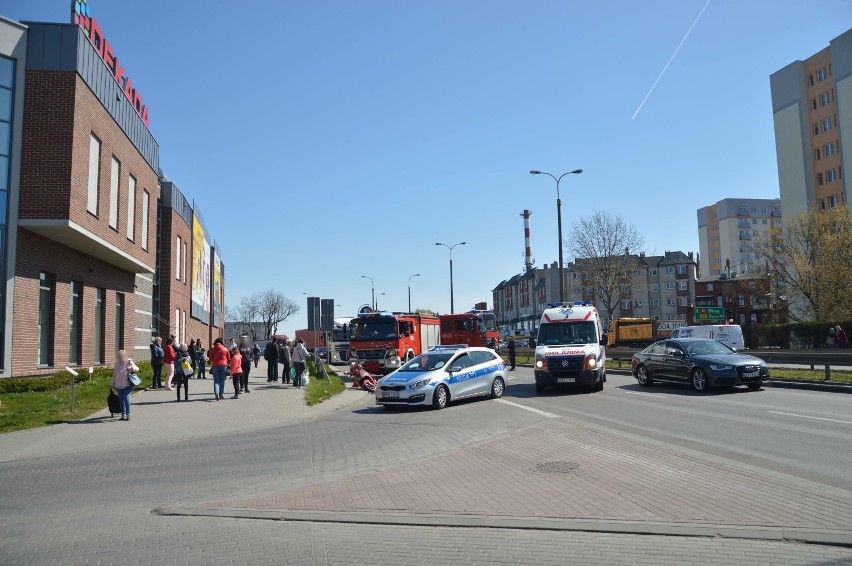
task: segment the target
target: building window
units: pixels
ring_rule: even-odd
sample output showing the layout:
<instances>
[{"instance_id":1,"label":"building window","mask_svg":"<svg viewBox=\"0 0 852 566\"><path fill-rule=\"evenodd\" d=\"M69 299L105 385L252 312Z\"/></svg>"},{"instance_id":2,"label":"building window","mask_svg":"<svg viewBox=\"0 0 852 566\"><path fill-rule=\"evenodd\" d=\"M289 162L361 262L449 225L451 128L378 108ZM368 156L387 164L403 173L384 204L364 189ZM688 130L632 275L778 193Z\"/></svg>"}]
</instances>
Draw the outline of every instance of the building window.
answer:
<instances>
[{"instance_id":1,"label":"building window","mask_svg":"<svg viewBox=\"0 0 852 566\"><path fill-rule=\"evenodd\" d=\"M643 306L643 302L640 300L634 300L633 303L633 307L636 308L640 308Z\"/></svg>"},{"instance_id":2,"label":"building window","mask_svg":"<svg viewBox=\"0 0 852 566\"><path fill-rule=\"evenodd\" d=\"M835 154L834 142L826 144L823 148L825 157L829 157Z\"/></svg>"},{"instance_id":3,"label":"building window","mask_svg":"<svg viewBox=\"0 0 852 566\"><path fill-rule=\"evenodd\" d=\"M678 284L678 289L682 291L684 291L688 289L687 281L679 281Z\"/></svg>"},{"instance_id":4,"label":"building window","mask_svg":"<svg viewBox=\"0 0 852 566\"><path fill-rule=\"evenodd\" d=\"M835 169L831 169L826 172L826 179L828 183L829 183L833 182L837 180L837 175Z\"/></svg>"},{"instance_id":5,"label":"building window","mask_svg":"<svg viewBox=\"0 0 852 566\"><path fill-rule=\"evenodd\" d=\"M182 266L181 265L182 273L182 281L186 284L186 277L187 255L188 257L187 248L187 244L185 241L183 245Z\"/></svg>"},{"instance_id":6,"label":"building window","mask_svg":"<svg viewBox=\"0 0 852 566\"><path fill-rule=\"evenodd\" d=\"M739 295L738 298L738 305L741 306L745 306L745 300L743 295Z\"/></svg>"},{"instance_id":7,"label":"building window","mask_svg":"<svg viewBox=\"0 0 852 566\"><path fill-rule=\"evenodd\" d=\"M686 274L687 272L687 266L685 265L678 265L677 268L677 273L680 274ZM756 219L754 222L756 223Z\"/></svg>"},{"instance_id":8,"label":"building window","mask_svg":"<svg viewBox=\"0 0 852 566\"><path fill-rule=\"evenodd\" d=\"M670 290L674 290L675 288L675 283L673 282L666 282L666 289Z\"/></svg>"},{"instance_id":9,"label":"building window","mask_svg":"<svg viewBox=\"0 0 852 566\"><path fill-rule=\"evenodd\" d=\"M90 148L88 178L88 186L87 211L97 216L98 212L100 151L101 145L100 141L94 134L90 134Z\"/></svg>"},{"instance_id":10,"label":"building window","mask_svg":"<svg viewBox=\"0 0 852 566\"><path fill-rule=\"evenodd\" d=\"M186 311L182 311L181 314L182 317L181 326L182 335L181 340L181 344L186 343L186 329L187 331L186 322Z\"/></svg>"},{"instance_id":11,"label":"building window","mask_svg":"<svg viewBox=\"0 0 852 566\"><path fill-rule=\"evenodd\" d=\"M811 105L813 110L816 110L817 108L817 101L815 98L811 100Z\"/></svg>"},{"instance_id":12,"label":"building window","mask_svg":"<svg viewBox=\"0 0 852 566\"><path fill-rule=\"evenodd\" d=\"M817 82L821 82L825 80L826 80L827 76L826 68L825 67L818 69L817 78Z\"/></svg>"},{"instance_id":13,"label":"building window","mask_svg":"<svg viewBox=\"0 0 852 566\"><path fill-rule=\"evenodd\" d=\"M657 268L653 268L651 269L650 270L650 275L653 276L658 276L658 270Z\"/></svg>"},{"instance_id":14,"label":"building window","mask_svg":"<svg viewBox=\"0 0 852 566\"><path fill-rule=\"evenodd\" d=\"M82 301L83 287L82 283L73 280L70 285L71 296L70 299L70 313L69 320L70 324L69 347L69 364L73 365L77 365L81 364L82 352Z\"/></svg>"},{"instance_id":15,"label":"building window","mask_svg":"<svg viewBox=\"0 0 852 566\"><path fill-rule=\"evenodd\" d=\"M808 77L808 81L810 86L813 86L815 82L814 80L814 76L813 74L809 74Z\"/></svg>"},{"instance_id":16,"label":"building window","mask_svg":"<svg viewBox=\"0 0 852 566\"><path fill-rule=\"evenodd\" d=\"M621 301L621 309L624 310L629 310L630 308L630 301L628 300L625 300Z\"/></svg>"},{"instance_id":17,"label":"building window","mask_svg":"<svg viewBox=\"0 0 852 566\"><path fill-rule=\"evenodd\" d=\"M836 208L838 205L838 199L836 195L831 195L829 198L829 207L832 208Z\"/></svg>"},{"instance_id":18,"label":"building window","mask_svg":"<svg viewBox=\"0 0 852 566\"><path fill-rule=\"evenodd\" d=\"M820 106L825 106L829 104L830 102L830 97L829 92L825 92L820 95Z\"/></svg>"},{"instance_id":19,"label":"building window","mask_svg":"<svg viewBox=\"0 0 852 566\"><path fill-rule=\"evenodd\" d=\"M650 285L650 292L659 292L659 284L655 283L651 284Z\"/></svg>"},{"instance_id":20,"label":"building window","mask_svg":"<svg viewBox=\"0 0 852 566\"><path fill-rule=\"evenodd\" d=\"M128 185L127 221L127 239L134 242L135 232L135 203L136 179L130 174Z\"/></svg>"},{"instance_id":21,"label":"building window","mask_svg":"<svg viewBox=\"0 0 852 566\"><path fill-rule=\"evenodd\" d=\"M109 205L109 226L117 230L118 222L119 200L119 185L120 163L113 155L111 162L111 175L110 182Z\"/></svg>"},{"instance_id":22,"label":"building window","mask_svg":"<svg viewBox=\"0 0 852 566\"><path fill-rule=\"evenodd\" d=\"M827 118L822 120L821 125L822 123L822 130L823 132L827 132L831 130L832 129L831 118Z\"/></svg>"},{"instance_id":23,"label":"building window","mask_svg":"<svg viewBox=\"0 0 852 566\"><path fill-rule=\"evenodd\" d=\"M665 273L670 274L674 273L674 266L667 266L665 270Z\"/></svg>"},{"instance_id":24,"label":"building window","mask_svg":"<svg viewBox=\"0 0 852 566\"><path fill-rule=\"evenodd\" d=\"M659 308L660 304L660 301L657 299L654 299L650 300L650 307L653 308Z\"/></svg>"},{"instance_id":25,"label":"building window","mask_svg":"<svg viewBox=\"0 0 852 566\"><path fill-rule=\"evenodd\" d=\"M817 184L818 186L822 186L824 183L823 175L822 173L818 173L817 176Z\"/></svg>"},{"instance_id":26,"label":"building window","mask_svg":"<svg viewBox=\"0 0 852 566\"><path fill-rule=\"evenodd\" d=\"M180 325L180 311L179 309L175 309L175 333L174 331L175 340L179 341L181 328Z\"/></svg>"},{"instance_id":27,"label":"building window","mask_svg":"<svg viewBox=\"0 0 852 566\"><path fill-rule=\"evenodd\" d=\"M101 288L97 288L95 292L95 310L94 331L93 335L94 339L93 350L94 357L93 362L96 364L105 364L104 356L105 318L106 313L105 302L105 289Z\"/></svg>"},{"instance_id":28,"label":"building window","mask_svg":"<svg viewBox=\"0 0 852 566\"><path fill-rule=\"evenodd\" d=\"M678 306L683 307L689 306L688 305L688 298L686 297L682 297L678 298Z\"/></svg>"},{"instance_id":29,"label":"building window","mask_svg":"<svg viewBox=\"0 0 852 566\"><path fill-rule=\"evenodd\" d=\"M712 292L714 290L714 286L712 283L708 283L706 287L706 288L708 292Z\"/></svg>"},{"instance_id":30,"label":"building window","mask_svg":"<svg viewBox=\"0 0 852 566\"><path fill-rule=\"evenodd\" d=\"M124 349L124 343L125 339L124 335L125 317L125 295L122 293L116 293L115 318L115 348L116 352L120 350Z\"/></svg>"},{"instance_id":31,"label":"building window","mask_svg":"<svg viewBox=\"0 0 852 566\"><path fill-rule=\"evenodd\" d=\"M38 357L38 366L53 366L53 350L54 328L53 322L54 306L55 279L52 274L40 273L39 278L40 285L39 290Z\"/></svg>"},{"instance_id":32,"label":"building window","mask_svg":"<svg viewBox=\"0 0 852 566\"><path fill-rule=\"evenodd\" d=\"M674 298L667 298L666 303L669 306L674 306L676 303L676 299Z\"/></svg>"},{"instance_id":33,"label":"building window","mask_svg":"<svg viewBox=\"0 0 852 566\"><path fill-rule=\"evenodd\" d=\"M175 266L176 274L176 280L181 281L181 269L182 263L181 259L182 247L182 240L180 236L176 236L176 262Z\"/></svg>"},{"instance_id":34,"label":"building window","mask_svg":"<svg viewBox=\"0 0 852 566\"><path fill-rule=\"evenodd\" d=\"M825 200L821 198L819 202L820 210L825 210L826 206L825 205Z\"/></svg>"},{"instance_id":35,"label":"building window","mask_svg":"<svg viewBox=\"0 0 852 566\"><path fill-rule=\"evenodd\" d=\"M816 160L820 160L821 158L821 151L818 147L815 151L815 158Z\"/></svg>"},{"instance_id":36,"label":"building window","mask_svg":"<svg viewBox=\"0 0 852 566\"><path fill-rule=\"evenodd\" d=\"M143 190L142 197L142 223L141 236L142 240L141 244L143 250L148 250L149 226L149 212L150 197L148 192Z\"/></svg>"}]
</instances>

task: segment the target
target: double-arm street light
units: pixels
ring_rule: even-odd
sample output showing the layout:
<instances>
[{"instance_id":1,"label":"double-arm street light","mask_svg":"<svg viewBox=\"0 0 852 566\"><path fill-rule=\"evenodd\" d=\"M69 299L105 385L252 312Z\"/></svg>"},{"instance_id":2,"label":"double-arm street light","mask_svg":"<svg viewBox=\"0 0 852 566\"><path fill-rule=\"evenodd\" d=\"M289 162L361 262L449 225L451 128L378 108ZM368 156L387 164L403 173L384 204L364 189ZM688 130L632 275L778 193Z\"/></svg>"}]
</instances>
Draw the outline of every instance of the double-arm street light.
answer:
<instances>
[{"instance_id":1,"label":"double-arm street light","mask_svg":"<svg viewBox=\"0 0 852 566\"><path fill-rule=\"evenodd\" d=\"M376 308L376 301L375 288L374 281L371 277L363 275L361 275L361 278L365 278L370 280L371 282L371 293L372 301L371 305L374 310L378 310Z\"/></svg>"},{"instance_id":2,"label":"double-arm street light","mask_svg":"<svg viewBox=\"0 0 852 566\"><path fill-rule=\"evenodd\" d=\"M561 199L559 186L560 182L566 175L575 174L580 174L584 171L581 169L577 169L572 171L564 173L558 177L550 173L536 170L529 171L533 175L547 175L554 179L556 183L557 197L558 234L559 276L559 291L560 303L565 303L565 283L564 272L563 249L562 221L561 210Z\"/></svg>"},{"instance_id":3,"label":"double-arm street light","mask_svg":"<svg viewBox=\"0 0 852 566\"><path fill-rule=\"evenodd\" d=\"M408 312L412 314L411 295L411 279L415 277L420 277L420 273L412 275L408 278Z\"/></svg>"},{"instance_id":4,"label":"double-arm street light","mask_svg":"<svg viewBox=\"0 0 852 566\"><path fill-rule=\"evenodd\" d=\"M451 245L446 244L438 242L435 246L443 246L449 249L450 281L450 288L451 310L451 314L454 314L454 298L453 275L453 266L452 251L454 247L461 245L466 245L466 242L462 242Z\"/></svg>"}]
</instances>

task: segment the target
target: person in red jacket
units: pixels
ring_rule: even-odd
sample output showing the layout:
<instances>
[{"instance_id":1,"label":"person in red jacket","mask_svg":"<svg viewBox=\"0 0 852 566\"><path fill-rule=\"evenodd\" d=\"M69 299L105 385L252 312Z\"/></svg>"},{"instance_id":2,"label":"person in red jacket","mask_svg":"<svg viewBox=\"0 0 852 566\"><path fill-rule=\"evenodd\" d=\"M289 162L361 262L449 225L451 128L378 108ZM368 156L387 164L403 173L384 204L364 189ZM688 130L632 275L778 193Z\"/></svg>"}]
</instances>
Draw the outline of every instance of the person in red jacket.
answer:
<instances>
[{"instance_id":1,"label":"person in red jacket","mask_svg":"<svg viewBox=\"0 0 852 566\"><path fill-rule=\"evenodd\" d=\"M230 371L232 377L235 393L232 399L239 399L240 386L241 384L243 373L243 359L238 345L234 345L231 350Z\"/></svg>"},{"instance_id":2,"label":"person in red jacket","mask_svg":"<svg viewBox=\"0 0 852 566\"><path fill-rule=\"evenodd\" d=\"M221 338L217 338L214 342L214 344L209 353L209 357L212 367L211 372L213 377L214 393L216 400L220 400L224 397L225 383L231 358L229 351L226 349Z\"/></svg>"},{"instance_id":3,"label":"person in red jacket","mask_svg":"<svg viewBox=\"0 0 852 566\"><path fill-rule=\"evenodd\" d=\"M170 336L164 348L163 347L164 353L163 363L166 369L166 384L165 388L168 390L173 390L172 386L175 370L175 357L176 351L174 345L175 336Z\"/></svg>"}]
</instances>

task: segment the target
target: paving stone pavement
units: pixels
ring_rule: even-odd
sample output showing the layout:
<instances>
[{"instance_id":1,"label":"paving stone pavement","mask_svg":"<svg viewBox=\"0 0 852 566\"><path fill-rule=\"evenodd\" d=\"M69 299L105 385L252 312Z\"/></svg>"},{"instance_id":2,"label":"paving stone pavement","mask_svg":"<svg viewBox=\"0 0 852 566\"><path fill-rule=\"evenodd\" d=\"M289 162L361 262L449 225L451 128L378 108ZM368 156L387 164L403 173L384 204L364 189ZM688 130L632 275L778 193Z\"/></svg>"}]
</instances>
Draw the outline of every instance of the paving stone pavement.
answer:
<instances>
[{"instance_id":1,"label":"paving stone pavement","mask_svg":"<svg viewBox=\"0 0 852 566\"><path fill-rule=\"evenodd\" d=\"M765 472L685 450L661 449L660 444L602 430L565 419L551 420L508 437L376 474L366 474L313 486L245 499L219 501L216 506L341 511L394 511L535 517L587 518L761 526L848 529L852 526L852 493L780 474L770 477ZM544 463L544 472L536 468Z\"/></svg>"}]
</instances>

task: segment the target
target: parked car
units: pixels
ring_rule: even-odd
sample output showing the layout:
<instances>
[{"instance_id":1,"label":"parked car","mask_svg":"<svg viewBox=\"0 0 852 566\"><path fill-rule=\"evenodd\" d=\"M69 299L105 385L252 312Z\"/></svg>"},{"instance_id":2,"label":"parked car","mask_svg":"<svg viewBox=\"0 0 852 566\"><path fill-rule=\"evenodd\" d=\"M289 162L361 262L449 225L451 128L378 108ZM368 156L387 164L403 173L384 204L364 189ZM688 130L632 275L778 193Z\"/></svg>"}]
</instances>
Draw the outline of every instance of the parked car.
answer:
<instances>
[{"instance_id":1,"label":"parked car","mask_svg":"<svg viewBox=\"0 0 852 566\"><path fill-rule=\"evenodd\" d=\"M328 352L327 348L323 347L320 347L316 348L316 353L323 361L328 362Z\"/></svg>"},{"instance_id":2,"label":"parked car","mask_svg":"<svg viewBox=\"0 0 852 566\"><path fill-rule=\"evenodd\" d=\"M706 325L702 326L685 326L674 330L667 338L672 339L695 338L704 338L713 339L733 349L741 350L745 348L745 343L741 326L737 325Z\"/></svg>"},{"instance_id":3,"label":"parked car","mask_svg":"<svg viewBox=\"0 0 852 566\"><path fill-rule=\"evenodd\" d=\"M674 340L672 339L660 341L635 354L632 359L632 371L639 384L646 387L657 381L688 383L697 391L703 392L712 387L746 385L749 389L758 390L769 377L769 369L764 361L751 355L744 355L713 339L686 338Z\"/></svg>"}]
</instances>

